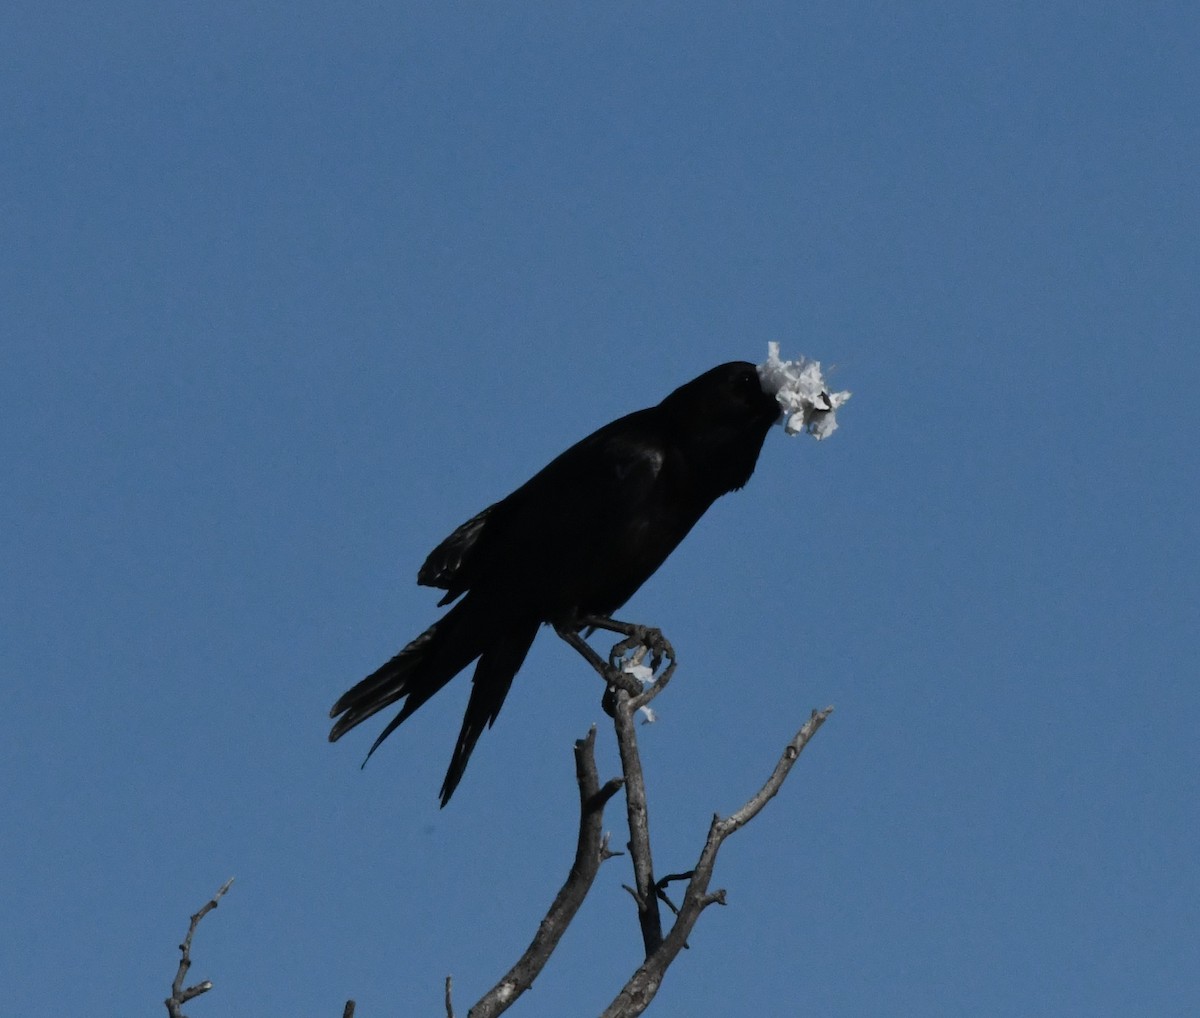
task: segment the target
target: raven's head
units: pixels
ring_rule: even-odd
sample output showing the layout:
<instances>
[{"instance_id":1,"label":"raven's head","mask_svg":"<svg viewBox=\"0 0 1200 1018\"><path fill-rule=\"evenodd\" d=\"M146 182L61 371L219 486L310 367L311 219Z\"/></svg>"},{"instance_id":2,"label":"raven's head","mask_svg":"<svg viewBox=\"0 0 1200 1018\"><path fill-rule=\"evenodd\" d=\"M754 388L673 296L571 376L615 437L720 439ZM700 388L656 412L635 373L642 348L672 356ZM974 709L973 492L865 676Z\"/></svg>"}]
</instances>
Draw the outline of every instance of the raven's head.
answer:
<instances>
[{"instance_id":1,"label":"raven's head","mask_svg":"<svg viewBox=\"0 0 1200 1018\"><path fill-rule=\"evenodd\" d=\"M660 404L675 417L695 427L713 426L761 430L763 437L772 424L779 419L781 409L774 396L764 391L755 364L743 361L733 361L713 368L677 389Z\"/></svg>"},{"instance_id":2,"label":"raven's head","mask_svg":"<svg viewBox=\"0 0 1200 1018\"><path fill-rule=\"evenodd\" d=\"M680 446L687 449L695 462L705 464L702 473L711 497L743 487L752 474L766 434L780 418L781 409L774 396L764 391L755 364L738 360L715 367L675 390L660 405Z\"/></svg>"}]
</instances>

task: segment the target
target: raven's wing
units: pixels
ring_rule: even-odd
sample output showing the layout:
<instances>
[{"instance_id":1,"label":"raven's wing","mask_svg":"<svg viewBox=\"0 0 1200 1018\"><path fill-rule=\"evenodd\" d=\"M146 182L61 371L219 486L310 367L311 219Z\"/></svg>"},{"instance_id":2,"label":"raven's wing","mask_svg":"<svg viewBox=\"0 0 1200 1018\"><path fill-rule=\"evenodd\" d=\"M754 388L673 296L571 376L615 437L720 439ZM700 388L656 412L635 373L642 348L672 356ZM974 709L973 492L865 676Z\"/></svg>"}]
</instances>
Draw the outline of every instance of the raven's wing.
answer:
<instances>
[{"instance_id":1,"label":"raven's wing","mask_svg":"<svg viewBox=\"0 0 1200 1018\"><path fill-rule=\"evenodd\" d=\"M479 543L482 534L496 508L493 504L460 526L431 552L418 573L418 584L440 588L448 592L438 603L442 606L454 600L470 586L472 556Z\"/></svg>"},{"instance_id":2,"label":"raven's wing","mask_svg":"<svg viewBox=\"0 0 1200 1018\"><path fill-rule=\"evenodd\" d=\"M571 446L519 488L459 526L432 551L418 572L418 583L448 591L438 604L444 605L476 586L501 583L510 589L528 588L546 581L548 572L561 577L585 566L583 560L600 545L610 547L617 532L645 517L641 508L650 500L666 456L653 407L616 420Z\"/></svg>"}]
</instances>

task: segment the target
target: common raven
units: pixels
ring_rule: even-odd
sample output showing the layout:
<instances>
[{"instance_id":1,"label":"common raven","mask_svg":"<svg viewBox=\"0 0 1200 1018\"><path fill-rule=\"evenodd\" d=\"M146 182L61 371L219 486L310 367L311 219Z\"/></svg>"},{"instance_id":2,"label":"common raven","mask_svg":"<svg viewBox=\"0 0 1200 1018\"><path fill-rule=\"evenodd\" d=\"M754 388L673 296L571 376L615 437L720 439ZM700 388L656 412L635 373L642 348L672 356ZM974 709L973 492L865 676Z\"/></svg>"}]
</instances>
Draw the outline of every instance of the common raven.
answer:
<instances>
[{"instance_id":1,"label":"common raven","mask_svg":"<svg viewBox=\"0 0 1200 1018\"><path fill-rule=\"evenodd\" d=\"M418 574L418 583L446 590L439 607L466 595L439 620L386 663L341 696L332 708L331 742L382 709L402 700L402 707L370 747L368 758L387 736L469 664L478 659L463 723L440 793L442 807L450 800L481 732L494 721L541 624L577 631L586 617L609 617L651 576L717 498L746 484L753 472L766 434L780 416L780 404L762 388L755 364L734 361L714 368L675 390L658 405L621 417L569 448L514 492L461 525L430 554Z\"/></svg>"}]
</instances>

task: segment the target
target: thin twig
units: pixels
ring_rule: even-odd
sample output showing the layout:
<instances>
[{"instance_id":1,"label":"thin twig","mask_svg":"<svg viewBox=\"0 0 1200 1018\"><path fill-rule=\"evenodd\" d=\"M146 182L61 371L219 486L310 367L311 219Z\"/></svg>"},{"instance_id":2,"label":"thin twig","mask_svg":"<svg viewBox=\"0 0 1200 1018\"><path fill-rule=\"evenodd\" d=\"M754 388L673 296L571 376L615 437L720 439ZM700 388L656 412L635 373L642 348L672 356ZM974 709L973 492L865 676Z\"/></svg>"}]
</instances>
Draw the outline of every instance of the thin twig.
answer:
<instances>
[{"instance_id":1,"label":"thin twig","mask_svg":"<svg viewBox=\"0 0 1200 1018\"><path fill-rule=\"evenodd\" d=\"M833 712L833 705L821 710L813 710L810 717L785 748L774 770L763 786L751 799L722 822L721 840L750 821L761 811L768 801L776 795L794 764L810 739Z\"/></svg>"},{"instance_id":2,"label":"thin twig","mask_svg":"<svg viewBox=\"0 0 1200 1018\"><path fill-rule=\"evenodd\" d=\"M171 988L171 995L165 1002L170 1018L186 1018L181 1010L184 1004L211 989L213 985L211 981L206 980L184 989L183 983L191 964L190 952L192 940L199 923L209 912L218 907L219 901L231 887L233 880L231 876L207 903L191 916L189 928L183 941L179 946L181 953L181 960Z\"/></svg>"},{"instance_id":3,"label":"thin twig","mask_svg":"<svg viewBox=\"0 0 1200 1018\"><path fill-rule=\"evenodd\" d=\"M603 813L606 803L622 786L621 779L612 779L600 786L594 753L595 731L593 726L586 738L575 742L576 774L580 797L580 818L576 854L569 875L540 924L537 932L524 954L502 979L469 1010L467 1018L492 1018L506 1010L530 986L542 970L589 891L602 862L611 855L603 831Z\"/></svg>"}]
</instances>

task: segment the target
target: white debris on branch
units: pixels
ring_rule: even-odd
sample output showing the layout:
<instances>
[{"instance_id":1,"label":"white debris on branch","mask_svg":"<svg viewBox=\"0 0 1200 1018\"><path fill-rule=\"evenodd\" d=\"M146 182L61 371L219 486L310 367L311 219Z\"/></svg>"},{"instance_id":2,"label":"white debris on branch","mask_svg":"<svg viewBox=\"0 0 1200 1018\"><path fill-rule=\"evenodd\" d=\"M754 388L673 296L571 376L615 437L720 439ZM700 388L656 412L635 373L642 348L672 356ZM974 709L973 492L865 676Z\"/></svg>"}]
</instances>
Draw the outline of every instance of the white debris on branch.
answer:
<instances>
[{"instance_id":1,"label":"white debris on branch","mask_svg":"<svg viewBox=\"0 0 1200 1018\"><path fill-rule=\"evenodd\" d=\"M638 648L641 653L637 653L623 664L622 671L630 675L646 687L653 681L653 670L648 666L641 663L645 653L645 648ZM658 719L656 714L648 705L644 705L637 710L643 717L643 724L653 723Z\"/></svg>"},{"instance_id":2,"label":"white debris on branch","mask_svg":"<svg viewBox=\"0 0 1200 1018\"><path fill-rule=\"evenodd\" d=\"M632 676L644 686L648 685L652 681L653 675L652 669L648 666L640 663L640 660L631 660L624 664L622 670L623 672Z\"/></svg>"},{"instance_id":3,"label":"white debris on branch","mask_svg":"<svg viewBox=\"0 0 1200 1018\"><path fill-rule=\"evenodd\" d=\"M805 430L819 441L826 438L837 429L836 412L852 395L849 391L831 392L821 372L820 362L802 357L792 361L780 360L778 342L769 342L767 360L757 366L761 384L766 392L773 394L781 406L785 430L790 436Z\"/></svg>"}]
</instances>

